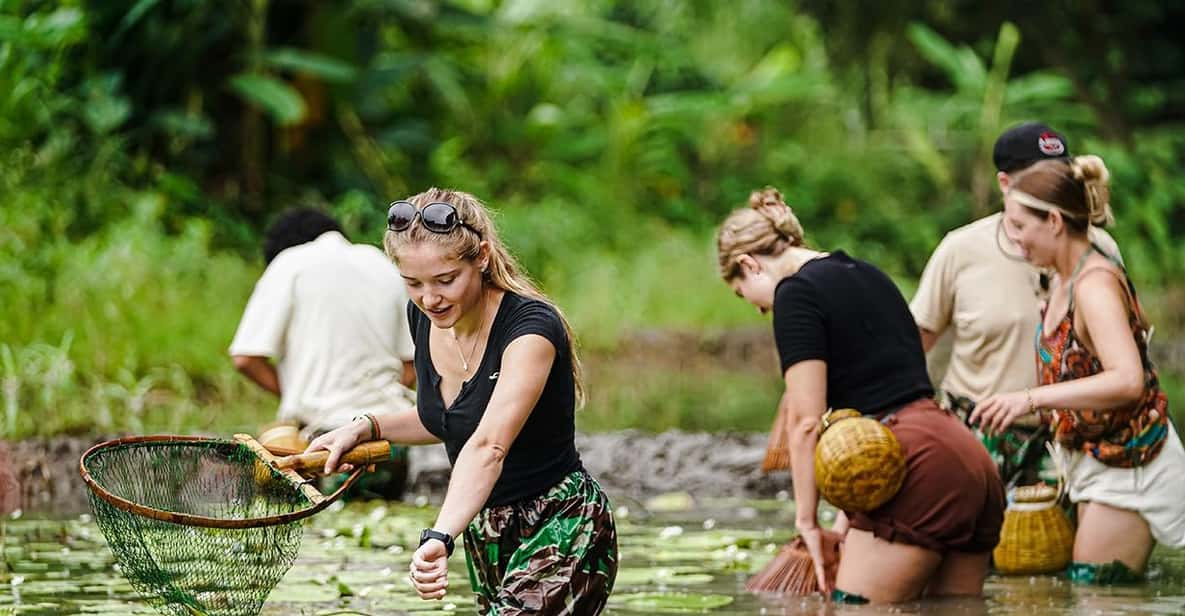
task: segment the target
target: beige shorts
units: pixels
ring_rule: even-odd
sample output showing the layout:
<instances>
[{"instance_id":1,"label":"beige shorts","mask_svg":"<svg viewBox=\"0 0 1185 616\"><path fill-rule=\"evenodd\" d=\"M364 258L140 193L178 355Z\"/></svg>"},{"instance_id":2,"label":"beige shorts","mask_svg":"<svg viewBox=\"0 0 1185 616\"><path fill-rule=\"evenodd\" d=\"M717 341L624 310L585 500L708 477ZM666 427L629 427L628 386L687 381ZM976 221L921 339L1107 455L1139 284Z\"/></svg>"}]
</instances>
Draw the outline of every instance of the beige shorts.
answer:
<instances>
[{"instance_id":1,"label":"beige shorts","mask_svg":"<svg viewBox=\"0 0 1185 616\"><path fill-rule=\"evenodd\" d=\"M1158 455L1149 463L1141 467L1129 468L1110 467L1079 451L1070 451L1057 447L1057 456L1064 465L1069 496L1072 502L1095 502L1139 513L1149 525L1153 538L1159 543L1176 548L1185 547L1185 452L1179 436L1170 421L1165 444Z\"/></svg>"}]
</instances>

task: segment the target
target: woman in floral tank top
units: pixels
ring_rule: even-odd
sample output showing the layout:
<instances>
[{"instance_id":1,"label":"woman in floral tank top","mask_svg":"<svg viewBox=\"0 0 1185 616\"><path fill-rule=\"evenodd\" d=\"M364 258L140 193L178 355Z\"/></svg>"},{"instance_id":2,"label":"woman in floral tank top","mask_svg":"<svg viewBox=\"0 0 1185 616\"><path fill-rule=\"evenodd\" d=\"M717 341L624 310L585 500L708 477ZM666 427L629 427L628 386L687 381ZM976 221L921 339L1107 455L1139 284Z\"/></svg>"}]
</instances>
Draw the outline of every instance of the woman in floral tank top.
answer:
<instances>
[{"instance_id":1,"label":"woman in floral tank top","mask_svg":"<svg viewBox=\"0 0 1185 616\"><path fill-rule=\"evenodd\" d=\"M1068 162L1059 160L1042 161L1016 177L1005 199L1004 223L1009 237L1032 264L1056 271L1055 283L1036 333L1038 388L993 396L980 404L971 418L989 432L999 432L1023 415L1039 412L1050 424L1071 501L1078 505L1078 523L1069 577L1078 582L1129 581L1141 577L1155 542L1185 548L1185 451L1169 416L1169 405L1147 351L1150 330L1124 267L1089 241L1087 231L1091 225L1105 225L1112 221L1109 199L1108 173L1101 158L1083 155Z\"/></svg>"}]
</instances>

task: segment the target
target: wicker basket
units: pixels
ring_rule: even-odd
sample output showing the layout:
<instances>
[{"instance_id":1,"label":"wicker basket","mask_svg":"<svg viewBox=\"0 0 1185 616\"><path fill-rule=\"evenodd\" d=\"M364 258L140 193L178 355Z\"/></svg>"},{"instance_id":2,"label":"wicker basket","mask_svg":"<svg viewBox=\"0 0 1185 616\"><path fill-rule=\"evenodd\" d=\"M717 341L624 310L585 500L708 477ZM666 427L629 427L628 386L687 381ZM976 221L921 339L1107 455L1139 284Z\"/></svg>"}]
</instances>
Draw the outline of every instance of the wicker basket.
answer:
<instances>
[{"instance_id":1,"label":"wicker basket","mask_svg":"<svg viewBox=\"0 0 1185 616\"><path fill-rule=\"evenodd\" d=\"M863 512L873 510L889 500L898 492L904 480L906 467L904 454L899 442L890 430L877 420L863 416L853 409L843 409L830 412L824 416L822 430L815 451L815 477L819 491L827 501L846 511Z\"/></svg>"},{"instance_id":2,"label":"wicker basket","mask_svg":"<svg viewBox=\"0 0 1185 616\"><path fill-rule=\"evenodd\" d=\"M1074 532L1068 517L1057 504L1058 491L1044 483L1015 489L1013 501L1006 510L999 543L993 552L996 569L1003 574L1025 575L1054 573L1066 568L1071 560L1074 538Z\"/></svg>"}]
</instances>

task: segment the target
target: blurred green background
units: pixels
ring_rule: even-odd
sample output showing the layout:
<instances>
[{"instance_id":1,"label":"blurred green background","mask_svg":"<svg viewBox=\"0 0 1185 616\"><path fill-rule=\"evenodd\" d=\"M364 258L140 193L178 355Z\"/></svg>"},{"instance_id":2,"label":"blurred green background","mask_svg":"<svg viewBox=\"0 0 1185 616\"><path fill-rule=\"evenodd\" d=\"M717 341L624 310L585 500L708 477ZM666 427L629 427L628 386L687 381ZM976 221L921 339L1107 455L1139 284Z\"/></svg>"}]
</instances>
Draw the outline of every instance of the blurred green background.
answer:
<instances>
[{"instance_id":1,"label":"blurred green background","mask_svg":"<svg viewBox=\"0 0 1185 616\"><path fill-rule=\"evenodd\" d=\"M718 280L714 267L712 227L755 188L776 184L796 209L814 246L845 249L890 271L908 297L931 250L945 231L999 208L989 150L998 132L1015 122L1040 118L1068 134L1072 151L1102 154L1113 173L1116 236L1169 354L1164 370L1172 400L1183 400L1185 184L1185 52L1177 31L1185 6L1151 1L1050 3L753 1L479 0L219 1L0 0L0 437L110 432L233 432L270 420L276 404L235 373L225 351L261 265L258 234L278 211L297 204L325 207L340 218L355 241L379 242L386 203L436 184L472 191L498 210L505 239L573 320L589 363L591 402L579 420L583 429L767 429L781 389L765 323Z\"/></svg>"}]
</instances>

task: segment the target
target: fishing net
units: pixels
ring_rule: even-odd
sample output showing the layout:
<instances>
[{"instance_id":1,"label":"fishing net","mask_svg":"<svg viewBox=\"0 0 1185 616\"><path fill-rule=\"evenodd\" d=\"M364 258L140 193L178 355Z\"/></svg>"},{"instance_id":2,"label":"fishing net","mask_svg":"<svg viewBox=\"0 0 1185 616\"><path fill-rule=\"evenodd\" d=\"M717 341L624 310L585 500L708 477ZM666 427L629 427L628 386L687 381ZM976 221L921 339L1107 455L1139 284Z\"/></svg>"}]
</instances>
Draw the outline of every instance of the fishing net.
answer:
<instances>
[{"instance_id":1,"label":"fishing net","mask_svg":"<svg viewBox=\"0 0 1185 616\"><path fill-rule=\"evenodd\" d=\"M237 441L180 437L136 437L99 444L84 454L79 467L89 487L95 518L118 562L120 570L147 602L164 614L186 616L200 614L235 616L258 614L271 591L292 565L304 534L300 520L324 508L346 488L326 498L291 468L283 468L256 442L240 435ZM346 483L352 483L361 471L359 467Z\"/></svg>"}]
</instances>

